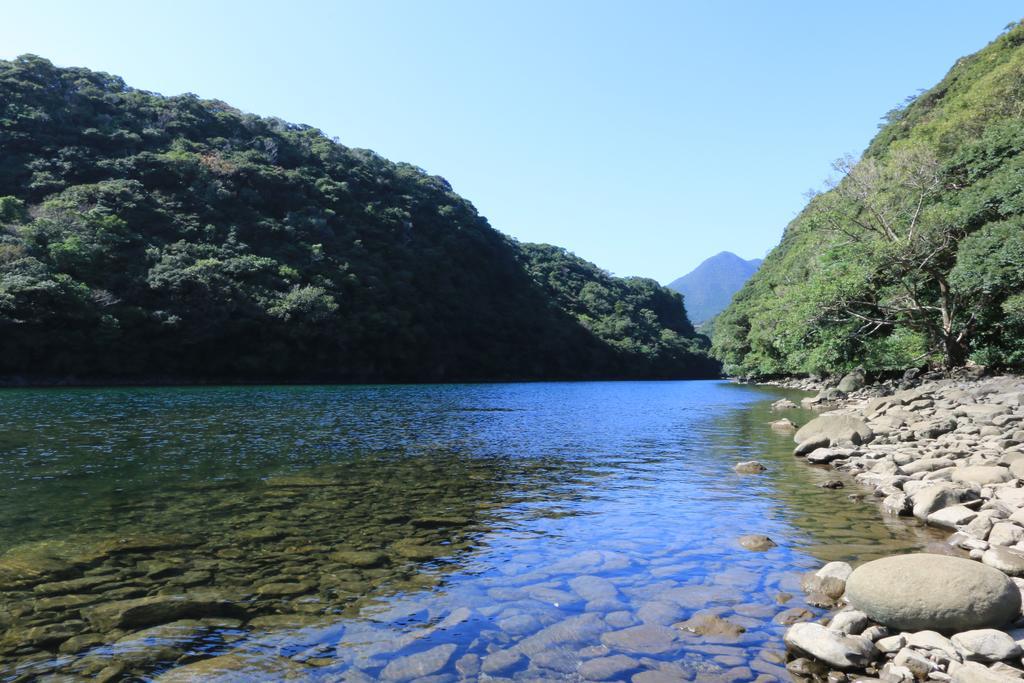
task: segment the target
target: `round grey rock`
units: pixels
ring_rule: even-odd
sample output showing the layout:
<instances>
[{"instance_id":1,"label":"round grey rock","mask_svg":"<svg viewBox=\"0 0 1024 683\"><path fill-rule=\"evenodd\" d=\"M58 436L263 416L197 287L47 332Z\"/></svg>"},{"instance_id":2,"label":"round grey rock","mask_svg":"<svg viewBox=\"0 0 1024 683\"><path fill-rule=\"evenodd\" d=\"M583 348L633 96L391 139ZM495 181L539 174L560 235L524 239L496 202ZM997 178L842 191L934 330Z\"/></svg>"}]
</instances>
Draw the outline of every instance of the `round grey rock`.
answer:
<instances>
[{"instance_id":1,"label":"round grey rock","mask_svg":"<svg viewBox=\"0 0 1024 683\"><path fill-rule=\"evenodd\" d=\"M847 442L857 444L867 443L874 437L873 431L863 419L852 415L822 415L812 420L799 429L794 436L794 441L798 444L812 439L826 438L834 445Z\"/></svg>"},{"instance_id":2,"label":"round grey rock","mask_svg":"<svg viewBox=\"0 0 1024 683\"><path fill-rule=\"evenodd\" d=\"M870 619L889 627L911 631L931 630L954 633L975 629L1001 626L1018 616L1021 608L1021 593L1009 578L1001 572L977 562L955 557L927 554L909 554L874 560L855 569L846 582L846 596L851 605L867 614Z\"/></svg>"}]
</instances>

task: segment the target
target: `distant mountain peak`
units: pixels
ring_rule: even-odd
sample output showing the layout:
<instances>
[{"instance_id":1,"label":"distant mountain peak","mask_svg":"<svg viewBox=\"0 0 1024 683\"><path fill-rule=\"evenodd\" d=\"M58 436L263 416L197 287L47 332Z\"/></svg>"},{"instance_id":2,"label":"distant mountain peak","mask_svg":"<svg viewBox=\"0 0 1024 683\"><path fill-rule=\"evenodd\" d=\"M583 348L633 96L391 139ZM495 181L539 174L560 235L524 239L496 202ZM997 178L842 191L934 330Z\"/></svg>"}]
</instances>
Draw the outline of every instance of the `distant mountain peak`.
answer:
<instances>
[{"instance_id":1,"label":"distant mountain peak","mask_svg":"<svg viewBox=\"0 0 1024 683\"><path fill-rule=\"evenodd\" d=\"M729 251L723 251L706 259L691 272L669 283L667 287L683 294L688 315L693 324L697 325L707 322L727 307L733 296L760 267L762 259L745 259Z\"/></svg>"}]
</instances>

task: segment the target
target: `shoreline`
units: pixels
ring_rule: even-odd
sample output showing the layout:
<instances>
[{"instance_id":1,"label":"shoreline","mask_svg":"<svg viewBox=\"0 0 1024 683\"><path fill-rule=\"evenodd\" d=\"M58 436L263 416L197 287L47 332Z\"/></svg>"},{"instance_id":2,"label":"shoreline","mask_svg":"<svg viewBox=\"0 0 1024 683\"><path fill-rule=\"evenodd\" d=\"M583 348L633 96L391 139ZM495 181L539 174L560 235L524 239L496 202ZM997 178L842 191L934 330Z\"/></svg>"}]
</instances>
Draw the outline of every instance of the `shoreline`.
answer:
<instances>
[{"instance_id":1,"label":"shoreline","mask_svg":"<svg viewBox=\"0 0 1024 683\"><path fill-rule=\"evenodd\" d=\"M804 590L834 610L822 621L797 623L786 632L787 668L796 679L838 682L849 680L986 682L1024 680L1024 623L1018 601L1024 586L1024 377L1013 375L982 376L982 369L966 368L950 376L941 373L866 384L862 373L851 373L837 386L809 379L773 380L765 385L819 392L802 400L802 407L817 411L819 416L794 432L795 454L810 464L844 472L866 490L865 502L873 498L879 506L879 523L899 516L949 533L940 556L934 548L902 557L906 567L894 568L892 557L865 564L863 570L836 561L804 577ZM939 581L929 574L942 575L944 565L1002 583L1008 594L993 597L992 581L961 591L955 589L914 596L915 582ZM913 628L899 627L898 612L915 599L926 617ZM978 624L962 629L946 618L953 609L944 599L976 613ZM786 414L798 406L783 399L772 406L784 431ZM1013 614L983 616L988 603ZM889 582L905 595L890 595ZM936 560L943 555L962 559ZM874 572L874 583L864 578Z\"/></svg>"}]
</instances>

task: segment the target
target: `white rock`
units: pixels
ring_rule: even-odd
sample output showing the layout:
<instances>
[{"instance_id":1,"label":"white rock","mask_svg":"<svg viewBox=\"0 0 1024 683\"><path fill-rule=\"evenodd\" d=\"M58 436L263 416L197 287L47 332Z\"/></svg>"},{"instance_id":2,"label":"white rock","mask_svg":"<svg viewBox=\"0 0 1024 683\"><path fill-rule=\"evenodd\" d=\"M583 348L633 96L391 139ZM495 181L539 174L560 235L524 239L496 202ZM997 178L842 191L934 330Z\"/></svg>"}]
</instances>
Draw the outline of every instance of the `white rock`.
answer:
<instances>
[{"instance_id":1,"label":"white rock","mask_svg":"<svg viewBox=\"0 0 1024 683\"><path fill-rule=\"evenodd\" d=\"M838 613L834 616L829 624L830 629L853 635L861 635L868 624L868 618L866 614L858 610L845 610Z\"/></svg>"},{"instance_id":2,"label":"white rock","mask_svg":"<svg viewBox=\"0 0 1024 683\"><path fill-rule=\"evenodd\" d=\"M831 630L817 623L805 622L792 625L784 636L784 641L788 647L799 654L812 657L838 669L856 669L864 667L876 658L878 653L871 641L861 636L849 635Z\"/></svg>"},{"instance_id":3,"label":"white rock","mask_svg":"<svg viewBox=\"0 0 1024 683\"><path fill-rule=\"evenodd\" d=\"M993 662L1021 656L1022 652L1021 648L1010 635L1003 631L992 629L980 629L963 632L952 636L952 642L967 658L988 662Z\"/></svg>"},{"instance_id":4,"label":"white rock","mask_svg":"<svg viewBox=\"0 0 1024 683\"><path fill-rule=\"evenodd\" d=\"M929 524L951 529L968 524L977 517L977 513L964 505L952 505L928 515L927 520Z\"/></svg>"}]
</instances>

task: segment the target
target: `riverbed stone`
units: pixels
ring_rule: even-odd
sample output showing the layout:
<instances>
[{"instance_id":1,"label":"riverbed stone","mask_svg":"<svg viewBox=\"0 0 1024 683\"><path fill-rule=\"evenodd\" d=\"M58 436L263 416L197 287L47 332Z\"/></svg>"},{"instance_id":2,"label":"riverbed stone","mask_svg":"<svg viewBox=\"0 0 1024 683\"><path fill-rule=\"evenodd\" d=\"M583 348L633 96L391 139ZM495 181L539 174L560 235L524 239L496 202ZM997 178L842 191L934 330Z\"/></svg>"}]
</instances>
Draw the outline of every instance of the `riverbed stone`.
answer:
<instances>
[{"instance_id":1,"label":"riverbed stone","mask_svg":"<svg viewBox=\"0 0 1024 683\"><path fill-rule=\"evenodd\" d=\"M269 655L256 657L240 653L229 653L174 668L154 678L155 683L196 683L200 682L221 683L239 683L243 682L264 683L287 680L301 680L304 675L309 673L299 664L286 658Z\"/></svg>"},{"instance_id":2,"label":"riverbed stone","mask_svg":"<svg viewBox=\"0 0 1024 683\"><path fill-rule=\"evenodd\" d=\"M857 610L843 610L834 615L829 624L830 629L853 635L860 635L867 626L869 621L867 616L864 612Z\"/></svg>"},{"instance_id":3,"label":"riverbed stone","mask_svg":"<svg viewBox=\"0 0 1024 683\"><path fill-rule=\"evenodd\" d=\"M387 564L389 559L387 554L380 551L341 550L333 553L329 556L330 559L347 565L359 568L369 568L378 567Z\"/></svg>"},{"instance_id":4,"label":"riverbed stone","mask_svg":"<svg viewBox=\"0 0 1024 683\"><path fill-rule=\"evenodd\" d=\"M994 523L988 536L988 541L991 546L1009 546L1017 544L1024 539L1024 528L1012 522L1004 521Z\"/></svg>"},{"instance_id":5,"label":"riverbed stone","mask_svg":"<svg viewBox=\"0 0 1024 683\"><path fill-rule=\"evenodd\" d=\"M152 626L182 619L222 615L232 616L239 610L231 601L205 596L173 595L159 595L148 597L104 603L91 608L83 612L83 616L96 628L101 631L108 631L119 628L134 628Z\"/></svg>"},{"instance_id":6,"label":"riverbed stone","mask_svg":"<svg viewBox=\"0 0 1024 683\"><path fill-rule=\"evenodd\" d=\"M847 393L851 393L863 388L866 384L866 375L863 368L856 368L843 376L837 387L838 390Z\"/></svg>"},{"instance_id":7,"label":"riverbed stone","mask_svg":"<svg viewBox=\"0 0 1024 683\"><path fill-rule=\"evenodd\" d=\"M640 663L634 658L622 654L591 659L580 664L577 671L583 679L595 681L621 680L625 675L641 667Z\"/></svg>"},{"instance_id":8,"label":"riverbed stone","mask_svg":"<svg viewBox=\"0 0 1024 683\"><path fill-rule=\"evenodd\" d=\"M811 657L841 670L864 668L878 657L878 653L871 641L865 638L833 631L819 624L807 622L795 624L788 629L783 640L789 648L798 654Z\"/></svg>"},{"instance_id":9,"label":"riverbed stone","mask_svg":"<svg viewBox=\"0 0 1024 683\"><path fill-rule=\"evenodd\" d=\"M658 654L669 650L673 648L677 639L677 631L670 628L654 624L642 624L633 627L617 631L613 631L603 634L601 638L602 643L613 649L636 654Z\"/></svg>"},{"instance_id":10,"label":"riverbed stone","mask_svg":"<svg viewBox=\"0 0 1024 683\"><path fill-rule=\"evenodd\" d=\"M781 418L781 419L774 421L769 424L770 428L774 431L786 433L792 432L795 433L799 427L791 420L787 418Z\"/></svg>"},{"instance_id":11,"label":"riverbed stone","mask_svg":"<svg viewBox=\"0 0 1024 683\"><path fill-rule=\"evenodd\" d=\"M982 663L969 661L961 664L954 661L950 663L948 671L951 683L1019 683L1020 677L989 668Z\"/></svg>"},{"instance_id":12,"label":"riverbed stone","mask_svg":"<svg viewBox=\"0 0 1024 683\"><path fill-rule=\"evenodd\" d=\"M765 472L768 468L761 462L755 460L753 461L746 461L738 463L732 468L736 473L743 474L759 474Z\"/></svg>"},{"instance_id":13,"label":"riverbed stone","mask_svg":"<svg viewBox=\"0 0 1024 683\"><path fill-rule=\"evenodd\" d=\"M776 547L777 544L768 536L759 534L749 534L739 537L738 542L744 549L757 552L766 551Z\"/></svg>"},{"instance_id":14,"label":"riverbed stone","mask_svg":"<svg viewBox=\"0 0 1024 683\"><path fill-rule=\"evenodd\" d=\"M393 681L409 681L434 674L442 670L448 663L457 648L455 644L444 644L420 652L397 658L389 662L382 670L380 676L382 680Z\"/></svg>"},{"instance_id":15,"label":"riverbed stone","mask_svg":"<svg viewBox=\"0 0 1024 683\"><path fill-rule=\"evenodd\" d=\"M984 551L982 558L982 563L998 570L1012 577L1024 577L1024 553L1017 550L1005 547L992 547Z\"/></svg>"},{"instance_id":16,"label":"riverbed stone","mask_svg":"<svg viewBox=\"0 0 1024 683\"><path fill-rule=\"evenodd\" d=\"M782 611L773 618L773 622L782 625L790 625L804 621L808 621L814 618L814 613L807 609L802 607L793 607Z\"/></svg>"},{"instance_id":17,"label":"riverbed stone","mask_svg":"<svg viewBox=\"0 0 1024 683\"><path fill-rule=\"evenodd\" d=\"M960 491L948 485L936 484L924 488L912 495L912 515L918 519L925 520L933 513L946 507L959 504L961 499Z\"/></svg>"},{"instance_id":18,"label":"riverbed stone","mask_svg":"<svg viewBox=\"0 0 1024 683\"><path fill-rule=\"evenodd\" d=\"M840 445L850 443L857 445L870 442L875 434L864 420L852 415L821 415L812 420L799 429L794 436L794 441L799 444L807 440L827 438L830 445Z\"/></svg>"},{"instance_id":19,"label":"riverbed stone","mask_svg":"<svg viewBox=\"0 0 1024 683\"><path fill-rule=\"evenodd\" d=\"M675 628L685 633L701 636L724 637L730 639L738 637L746 631L745 627L730 621L712 612L704 611L696 614L686 621L675 624Z\"/></svg>"},{"instance_id":20,"label":"riverbed stone","mask_svg":"<svg viewBox=\"0 0 1024 683\"><path fill-rule=\"evenodd\" d=\"M919 553L884 558L861 565L850 576L846 585L846 596L851 605L867 614L872 620L890 627L911 630L931 629L946 632L958 632L977 628L1001 626L1017 616L1021 606L1020 592L1006 576L979 563L955 557Z\"/></svg>"},{"instance_id":21,"label":"riverbed stone","mask_svg":"<svg viewBox=\"0 0 1024 683\"><path fill-rule=\"evenodd\" d=\"M994 662L1021 656L1022 652L1021 646L1006 632L994 629L978 629L959 633L952 636L951 641L964 656L977 661Z\"/></svg>"},{"instance_id":22,"label":"riverbed stone","mask_svg":"<svg viewBox=\"0 0 1024 683\"><path fill-rule=\"evenodd\" d=\"M1012 478L1009 468L996 465L976 465L957 468L952 475L952 480L957 482L974 483L983 486L987 486L1002 483L1008 481Z\"/></svg>"},{"instance_id":23,"label":"riverbed stone","mask_svg":"<svg viewBox=\"0 0 1024 683\"><path fill-rule=\"evenodd\" d=\"M963 505L953 505L938 510L928 515L926 521L932 525L952 529L969 523L977 517L977 513L973 510Z\"/></svg>"}]
</instances>

